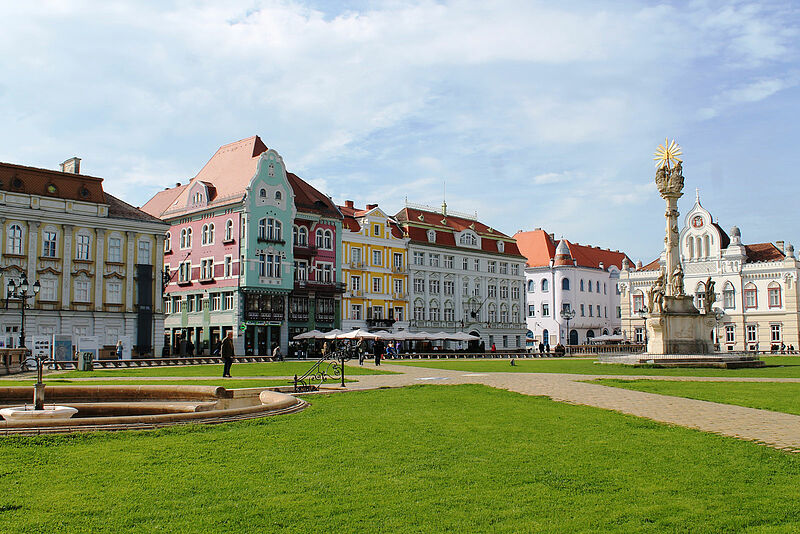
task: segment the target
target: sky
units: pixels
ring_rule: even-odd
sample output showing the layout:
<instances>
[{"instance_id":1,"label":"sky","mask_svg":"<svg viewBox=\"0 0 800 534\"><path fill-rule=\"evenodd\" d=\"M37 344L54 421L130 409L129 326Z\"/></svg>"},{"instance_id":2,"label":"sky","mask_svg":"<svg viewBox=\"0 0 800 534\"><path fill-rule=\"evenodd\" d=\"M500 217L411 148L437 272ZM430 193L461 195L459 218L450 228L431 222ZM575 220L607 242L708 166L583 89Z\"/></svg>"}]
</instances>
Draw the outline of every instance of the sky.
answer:
<instances>
[{"instance_id":1,"label":"sky","mask_svg":"<svg viewBox=\"0 0 800 534\"><path fill-rule=\"evenodd\" d=\"M800 5L793 1L665 2L538 2L533 0L375 1L119 1L43 0L35 2L0 1L0 17L6 21L0 39L0 161L53 169L70 156L80 156L82 173L104 178L104 190L139 207L162 188L190 180L221 145L257 134L283 156L288 168L339 202L376 203L392 214L409 202L439 207L445 197L449 210L477 214L481 221L507 234L539 227L574 242L621 250L647 263L663 249L664 205L655 188L653 153L666 137L677 139L684 152L685 195L678 204L683 215L691 209L699 187L702 203L725 229L738 225L745 243L783 240L800 246L798 167L800 130Z\"/></svg>"}]
</instances>

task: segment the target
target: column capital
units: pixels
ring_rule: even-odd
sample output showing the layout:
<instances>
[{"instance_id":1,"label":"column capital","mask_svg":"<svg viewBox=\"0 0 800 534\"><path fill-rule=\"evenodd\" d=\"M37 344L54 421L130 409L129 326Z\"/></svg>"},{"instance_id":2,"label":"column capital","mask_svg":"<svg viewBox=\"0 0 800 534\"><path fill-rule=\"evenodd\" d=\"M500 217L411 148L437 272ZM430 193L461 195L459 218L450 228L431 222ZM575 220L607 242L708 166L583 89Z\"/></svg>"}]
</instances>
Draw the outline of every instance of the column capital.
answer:
<instances>
[{"instance_id":1,"label":"column capital","mask_svg":"<svg viewBox=\"0 0 800 534\"><path fill-rule=\"evenodd\" d=\"M106 229L104 228L96 228L96 233L98 237L102 237L105 235Z\"/></svg>"}]
</instances>

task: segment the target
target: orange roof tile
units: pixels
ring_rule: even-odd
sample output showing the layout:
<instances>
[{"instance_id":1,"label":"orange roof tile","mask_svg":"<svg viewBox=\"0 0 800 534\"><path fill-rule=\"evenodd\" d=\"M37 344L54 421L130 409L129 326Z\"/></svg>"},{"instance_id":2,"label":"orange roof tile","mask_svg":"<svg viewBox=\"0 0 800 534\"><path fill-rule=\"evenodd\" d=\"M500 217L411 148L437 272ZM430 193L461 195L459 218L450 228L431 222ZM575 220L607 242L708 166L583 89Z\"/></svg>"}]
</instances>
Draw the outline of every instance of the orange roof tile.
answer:
<instances>
[{"instance_id":1,"label":"orange roof tile","mask_svg":"<svg viewBox=\"0 0 800 534\"><path fill-rule=\"evenodd\" d=\"M773 243L756 243L758 244L745 245L746 254L749 262L776 261L780 261L785 258L785 254L780 251Z\"/></svg>"},{"instance_id":2,"label":"orange roof tile","mask_svg":"<svg viewBox=\"0 0 800 534\"><path fill-rule=\"evenodd\" d=\"M555 255L557 244L545 230L538 229L532 231L515 233L514 237L523 255L528 259L527 266L531 267L548 266ZM591 246L583 245L564 240L568 247L572 258L576 261L578 266L593 268L598 268L601 261L606 269L612 265L622 269L622 260L628 257L624 252L614 251Z\"/></svg>"},{"instance_id":3,"label":"orange roof tile","mask_svg":"<svg viewBox=\"0 0 800 534\"><path fill-rule=\"evenodd\" d=\"M185 184L160 191L145 204L140 208L145 212L156 217L160 217L169 206L172 205L176 198L187 186Z\"/></svg>"}]
</instances>

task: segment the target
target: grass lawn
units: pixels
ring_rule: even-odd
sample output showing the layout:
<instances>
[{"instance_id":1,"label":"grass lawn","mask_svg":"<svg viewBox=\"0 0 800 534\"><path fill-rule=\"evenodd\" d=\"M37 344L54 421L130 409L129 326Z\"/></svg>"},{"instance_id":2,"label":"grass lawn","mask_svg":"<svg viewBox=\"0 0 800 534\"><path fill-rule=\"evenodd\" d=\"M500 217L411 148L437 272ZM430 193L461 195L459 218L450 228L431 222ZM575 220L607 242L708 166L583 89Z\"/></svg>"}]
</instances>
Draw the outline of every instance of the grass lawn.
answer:
<instances>
[{"instance_id":1,"label":"grass lawn","mask_svg":"<svg viewBox=\"0 0 800 534\"><path fill-rule=\"evenodd\" d=\"M425 386L310 397L311 406L300 414L218 425L175 427L156 431L3 438L0 454L0 523L7 532L61 531L66 532L496 532L650 532L699 531L797 532L800 528L800 457L750 443L589 407L569 405L476 385Z\"/></svg>"},{"instance_id":2,"label":"grass lawn","mask_svg":"<svg viewBox=\"0 0 800 534\"><path fill-rule=\"evenodd\" d=\"M168 377L204 377L221 375L222 364L215 365L198 365L146 368L118 369L106 369L90 371L70 371L56 375L61 378L90 377L151 377L155 376ZM232 374L240 376L262 376L266 377L303 375L316 361L310 361L241 363L234 363L231 369ZM396 374L388 371L381 371L355 366L346 366L345 376L376 374Z\"/></svg>"},{"instance_id":3,"label":"grass lawn","mask_svg":"<svg viewBox=\"0 0 800 534\"><path fill-rule=\"evenodd\" d=\"M691 382L643 380L599 379L592 382L604 385L640 391L750 407L800 415L800 383L723 382Z\"/></svg>"},{"instance_id":4,"label":"grass lawn","mask_svg":"<svg viewBox=\"0 0 800 534\"><path fill-rule=\"evenodd\" d=\"M760 377L787 377L800 378L800 356L768 356L763 358L767 367L756 369L733 369L687 368L663 369L648 367L632 367L623 365L595 363L596 359L517 359L513 368L508 359L500 360L432 360L390 361L386 363L473 372L569 373L574 374L586 374L656 376L689 376Z\"/></svg>"}]
</instances>

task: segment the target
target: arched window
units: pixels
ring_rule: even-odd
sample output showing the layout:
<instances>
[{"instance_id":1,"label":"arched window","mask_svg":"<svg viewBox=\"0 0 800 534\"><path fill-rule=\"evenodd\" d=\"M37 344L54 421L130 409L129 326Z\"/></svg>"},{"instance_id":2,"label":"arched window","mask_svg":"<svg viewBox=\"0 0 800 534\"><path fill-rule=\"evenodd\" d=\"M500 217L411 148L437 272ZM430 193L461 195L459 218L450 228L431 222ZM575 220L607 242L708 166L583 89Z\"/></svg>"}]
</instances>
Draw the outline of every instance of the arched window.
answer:
<instances>
[{"instance_id":1,"label":"arched window","mask_svg":"<svg viewBox=\"0 0 800 534\"><path fill-rule=\"evenodd\" d=\"M695 304L699 311L704 308L705 300L705 290L706 292L705 283L701 282L697 284L695 292Z\"/></svg>"},{"instance_id":2,"label":"arched window","mask_svg":"<svg viewBox=\"0 0 800 534\"><path fill-rule=\"evenodd\" d=\"M186 246L186 236L187 232L186 229L182 229L180 235L180 248L185 250Z\"/></svg>"},{"instance_id":3,"label":"arched window","mask_svg":"<svg viewBox=\"0 0 800 534\"><path fill-rule=\"evenodd\" d=\"M702 248L702 241L700 237L698 236L696 240L696 257L699 259L703 257L704 256Z\"/></svg>"},{"instance_id":4,"label":"arched window","mask_svg":"<svg viewBox=\"0 0 800 534\"><path fill-rule=\"evenodd\" d=\"M50 227L45 229L42 233L43 240L42 247L42 257L56 257L57 247L57 233L54 228Z\"/></svg>"},{"instance_id":5,"label":"arched window","mask_svg":"<svg viewBox=\"0 0 800 534\"><path fill-rule=\"evenodd\" d=\"M308 230L303 226L302 225L299 229L298 234L298 245L304 247L308 245Z\"/></svg>"},{"instance_id":6,"label":"arched window","mask_svg":"<svg viewBox=\"0 0 800 534\"><path fill-rule=\"evenodd\" d=\"M333 248L333 243L332 245L333 240L332 231L327 229L324 233L324 248L328 250L332 250Z\"/></svg>"},{"instance_id":7,"label":"arched window","mask_svg":"<svg viewBox=\"0 0 800 534\"><path fill-rule=\"evenodd\" d=\"M90 235L87 233L78 233L76 240L76 259L88 261L91 257L91 253L90 249L91 239Z\"/></svg>"},{"instance_id":8,"label":"arched window","mask_svg":"<svg viewBox=\"0 0 800 534\"><path fill-rule=\"evenodd\" d=\"M535 283L533 280L529 280L527 284L527 291L530 292L535 292Z\"/></svg>"},{"instance_id":9,"label":"arched window","mask_svg":"<svg viewBox=\"0 0 800 534\"><path fill-rule=\"evenodd\" d=\"M703 238L704 244L704 252L706 257L710 257L710 237L707 233Z\"/></svg>"},{"instance_id":10,"label":"arched window","mask_svg":"<svg viewBox=\"0 0 800 534\"><path fill-rule=\"evenodd\" d=\"M563 279L562 280L562 290L569 291L570 289L570 283L569 279L565 278Z\"/></svg>"},{"instance_id":11,"label":"arched window","mask_svg":"<svg viewBox=\"0 0 800 534\"><path fill-rule=\"evenodd\" d=\"M723 305L724 309L735 309L735 290L733 286L729 280L725 285L723 289Z\"/></svg>"},{"instance_id":12,"label":"arched window","mask_svg":"<svg viewBox=\"0 0 800 534\"><path fill-rule=\"evenodd\" d=\"M582 278L580 281L579 288L582 293L585 290L584 281Z\"/></svg>"},{"instance_id":13,"label":"arched window","mask_svg":"<svg viewBox=\"0 0 800 534\"><path fill-rule=\"evenodd\" d=\"M208 226L209 225L205 224L202 226L201 235L201 245L207 245L208 243Z\"/></svg>"},{"instance_id":14,"label":"arched window","mask_svg":"<svg viewBox=\"0 0 800 534\"><path fill-rule=\"evenodd\" d=\"M782 300L781 289L780 284L776 282L771 282L768 287L768 292L769 308L780 308L782 305Z\"/></svg>"},{"instance_id":15,"label":"arched window","mask_svg":"<svg viewBox=\"0 0 800 534\"><path fill-rule=\"evenodd\" d=\"M171 250L171 232L166 232L164 238L164 252L167 252Z\"/></svg>"},{"instance_id":16,"label":"arched window","mask_svg":"<svg viewBox=\"0 0 800 534\"><path fill-rule=\"evenodd\" d=\"M694 259L694 237L690 236L687 239L687 247L689 255L689 260Z\"/></svg>"},{"instance_id":17,"label":"arched window","mask_svg":"<svg viewBox=\"0 0 800 534\"><path fill-rule=\"evenodd\" d=\"M637 290L632 294L633 300L633 313L637 313L644 310L644 295L641 290Z\"/></svg>"},{"instance_id":18,"label":"arched window","mask_svg":"<svg viewBox=\"0 0 800 534\"><path fill-rule=\"evenodd\" d=\"M263 218L259 220L258 225L258 239L262 239L262 240L266 239L267 232L266 229L266 224L267 218Z\"/></svg>"},{"instance_id":19,"label":"arched window","mask_svg":"<svg viewBox=\"0 0 800 534\"><path fill-rule=\"evenodd\" d=\"M541 288L542 292L548 292L549 290L549 284L547 279L543 279L541 282Z\"/></svg>"},{"instance_id":20,"label":"arched window","mask_svg":"<svg viewBox=\"0 0 800 534\"><path fill-rule=\"evenodd\" d=\"M324 233L322 229L317 229L315 235L315 244L317 248L323 248L324 242Z\"/></svg>"},{"instance_id":21,"label":"arched window","mask_svg":"<svg viewBox=\"0 0 800 534\"><path fill-rule=\"evenodd\" d=\"M267 193L266 189L262 188L261 188L259 192L259 197L261 198L265 198L267 197Z\"/></svg>"},{"instance_id":22,"label":"arched window","mask_svg":"<svg viewBox=\"0 0 800 534\"><path fill-rule=\"evenodd\" d=\"M751 282L744 287L744 303L745 309L752 309L757 308L757 289L755 285Z\"/></svg>"},{"instance_id":23,"label":"arched window","mask_svg":"<svg viewBox=\"0 0 800 534\"><path fill-rule=\"evenodd\" d=\"M192 246L192 228L187 228L186 231L186 248L191 248Z\"/></svg>"},{"instance_id":24,"label":"arched window","mask_svg":"<svg viewBox=\"0 0 800 534\"><path fill-rule=\"evenodd\" d=\"M299 235L299 230L297 226L293 225L292 230L292 242L295 247L299 244L299 238L298 233Z\"/></svg>"},{"instance_id":25,"label":"arched window","mask_svg":"<svg viewBox=\"0 0 800 534\"><path fill-rule=\"evenodd\" d=\"M232 240L233 238L233 222L230 218L226 221L225 230L225 234L224 241L228 242Z\"/></svg>"},{"instance_id":26,"label":"arched window","mask_svg":"<svg viewBox=\"0 0 800 534\"><path fill-rule=\"evenodd\" d=\"M275 191L274 198L276 201L280 201L282 198L282 193L279 191Z\"/></svg>"},{"instance_id":27,"label":"arched window","mask_svg":"<svg viewBox=\"0 0 800 534\"><path fill-rule=\"evenodd\" d=\"M21 255L23 247L22 240L23 235L21 225L13 224L8 228L7 247L7 253Z\"/></svg>"},{"instance_id":28,"label":"arched window","mask_svg":"<svg viewBox=\"0 0 800 534\"><path fill-rule=\"evenodd\" d=\"M262 240L273 241L282 241L282 223L276 219L270 217L259 220L258 229L258 238Z\"/></svg>"}]
</instances>

